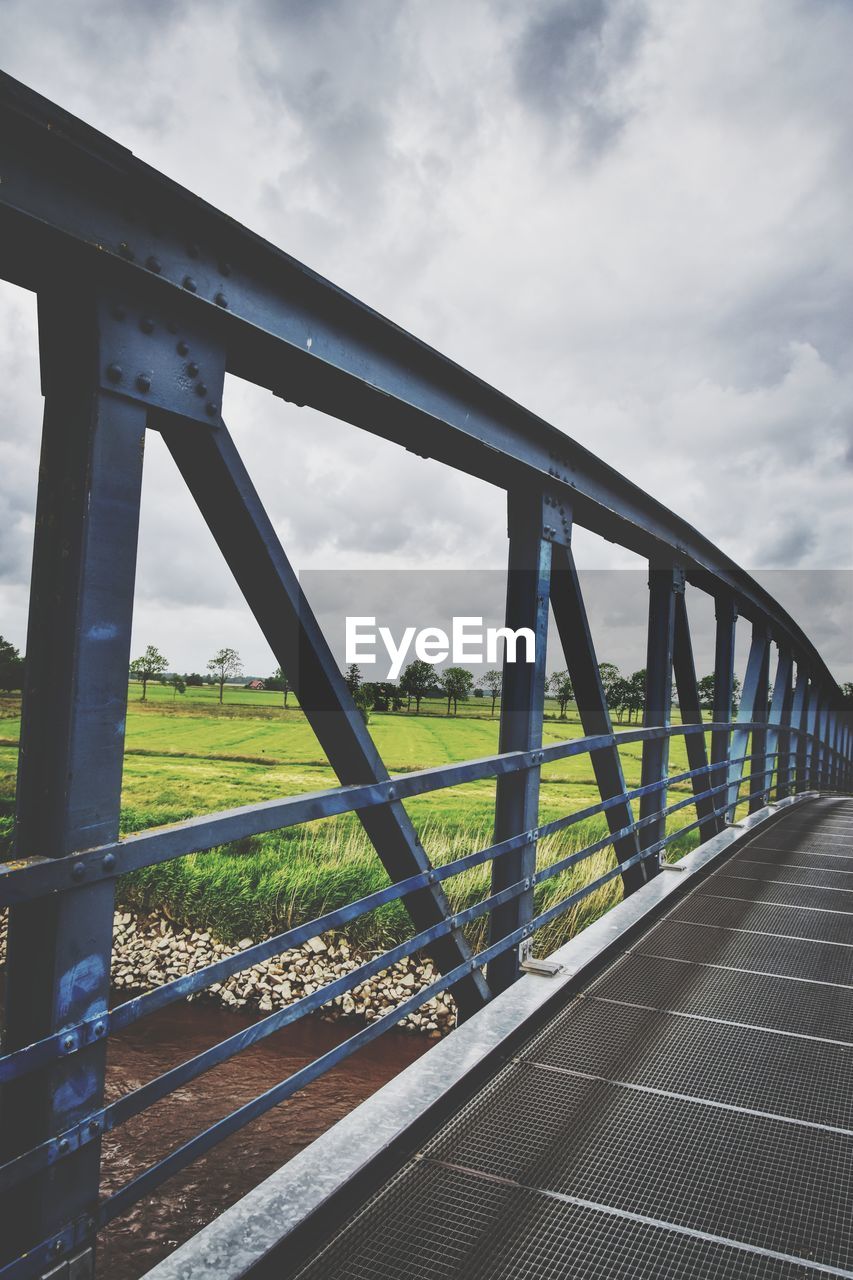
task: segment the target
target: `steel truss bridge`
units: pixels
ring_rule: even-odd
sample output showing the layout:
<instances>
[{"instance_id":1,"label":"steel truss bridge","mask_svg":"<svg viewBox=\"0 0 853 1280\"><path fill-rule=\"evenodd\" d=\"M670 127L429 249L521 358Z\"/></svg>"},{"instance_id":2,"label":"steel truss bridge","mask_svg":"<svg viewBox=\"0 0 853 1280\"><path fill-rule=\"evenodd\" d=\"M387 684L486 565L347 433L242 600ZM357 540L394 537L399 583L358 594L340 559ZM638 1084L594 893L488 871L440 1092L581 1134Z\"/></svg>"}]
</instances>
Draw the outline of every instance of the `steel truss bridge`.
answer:
<instances>
[{"instance_id":1,"label":"steel truss bridge","mask_svg":"<svg viewBox=\"0 0 853 1280\"><path fill-rule=\"evenodd\" d=\"M850 716L838 686L807 636L771 595L696 530L564 434L150 168L114 142L5 75L0 82L0 274L37 295L44 409L13 858L0 868L0 905L9 909L0 1163L3 1222L0 1280L80 1280L95 1273L97 1232L194 1160L447 989L455 995L461 1024L445 1041L151 1273L161 1277L286 1276L853 1276L850 1078L853 832ZM391 778L357 710L220 413L226 371L505 489L508 518L507 626L536 632L536 661L506 666L497 754ZM119 808L144 437L160 433L330 761L341 785L119 838ZM116 877L248 836L354 811L388 874L388 887L142 995L111 1006L109 980ZM436 962L431 984L303 1069L193 1137L112 1195L100 1196L101 1137L208 1070L404 958L423 951ZM396 899L408 908L410 939L106 1105L104 1079L108 1037L153 1012ZM575 525L640 554L649 564L647 676L643 727L613 732L572 550ZM406 799L480 779L496 779L494 843L434 866L405 808ZM553 957L550 976L522 971L524 948L538 930L617 877L625 899ZM542 746L545 655L549 602L577 697L584 737ZM551 822L538 821L542 766L588 755L601 800ZM714 717L702 721L684 585L713 596L716 615ZM606 850L612 867L545 911L536 907L536 886ZM550 863L537 862L537 841L592 817L601 820L602 839ZM453 913L444 890L451 876L489 862L492 888L483 902ZM731 721L736 626L751 629L743 696ZM619 748L641 743L641 785L626 786ZM700 845L676 865L665 860L672 841L695 828ZM473 953L465 926L488 916L488 944ZM669 772L672 738L684 737L688 769Z\"/></svg>"}]
</instances>

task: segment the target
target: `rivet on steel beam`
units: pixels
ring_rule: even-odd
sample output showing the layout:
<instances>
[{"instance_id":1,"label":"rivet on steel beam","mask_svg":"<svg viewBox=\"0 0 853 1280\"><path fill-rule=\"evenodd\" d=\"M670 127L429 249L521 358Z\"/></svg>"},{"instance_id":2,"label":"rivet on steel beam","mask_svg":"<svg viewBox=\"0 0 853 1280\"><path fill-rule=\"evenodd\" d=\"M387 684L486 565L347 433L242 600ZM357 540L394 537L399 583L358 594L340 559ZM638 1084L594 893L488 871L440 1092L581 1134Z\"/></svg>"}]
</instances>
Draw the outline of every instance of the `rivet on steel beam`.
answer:
<instances>
[{"instance_id":1,"label":"rivet on steel beam","mask_svg":"<svg viewBox=\"0 0 853 1280\"><path fill-rule=\"evenodd\" d=\"M389 799L394 799L396 795L395 787L391 786L387 788L387 794Z\"/></svg>"},{"instance_id":2,"label":"rivet on steel beam","mask_svg":"<svg viewBox=\"0 0 853 1280\"><path fill-rule=\"evenodd\" d=\"M228 304L227 297L221 292L217 292L214 299L215 303L222 308L227 308Z\"/></svg>"},{"instance_id":3,"label":"rivet on steel beam","mask_svg":"<svg viewBox=\"0 0 853 1280\"><path fill-rule=\"evenodd\" d=\"M60 1154L67 1154L70 1149L70 1141L66 1138L61 1138L58 1144L58 1149Z\"/></svg>"},{"instance_id":4,"label":"rivet on steel beam","mask_svg":"<svg viewBox=\"0 0 853 1280\"><path fill-rule=\"evenodd\" d=\"M62 1041L62 1047L65 1052L71 1052L75 1047L75 1040L73 1036L65 1036Z\"/></svg>"},{"instance_id":5,"label":"rivet on steel beam","mask_svg":"<svg viewBox=\"0 0 853 1280\"><path fill-rule=\"evenodd\" d=\"M102 1021L97 1021L93 1027L93 1033L96 1038L100 1037L104 1034L106 1027L105 1023Z\"/></svg>"},{"instance_id":6,"label":"rivet on steel beam","mask_svg":"<svg viewBox=\"0 0 853 1280\"><path fill-rule=\"evenodd\" d=\"M72 867L71 875L73 879L78 881L83 879L85 875L85 865L81 862L76 862Z\"/></svg>"},{"instance_id":7,"label":"rivet on steel beam","mask_svg":"<svg viewBox=\"0 0 853 1280\"><path fill-rule=\"evenodd\" d=\"M56 1239L53 1243L51 1247L53 1254L58 1255L64 1251L65 1247L64 1243L62 1239Z\"/></svg>"},{"instance_id":8,"label":"rivet on steel beam","mask_svg":"<svg viewBox=\"0 0 853 1280\"><path fill-rule=\"evenodd\" d=\"M103 859L103 868L108 871L113 869L116 864L116 858L114 853L107 853Z\"/></svg>"},{"instance_id":9,"label":"rivet on steel beam","mask_svg":"<svg viewBox=\"0 0 853 1280\"><path fill-rule=\"evenodd\" d=\"M207 392L207 386L202 382L200 382L196 385L195 390L196 394L200 397L206 396Z\"/></svg>"},{"instance_id":10,"label":"rivet on steel beam","mask_svg":"<svg viewBox=\"0 0 853 1280\"><path fill-rule=\"evenodd\" d=\"M134 254L130 247L126 241L121 241L118 247L120 255L128 261L134 261Z\"/></svg>"},{"instance_id":11,"label":"rivet on steel beam","mask_svg":"<svg viewBox=\"0 0 853 1280\"><path fill-rule=\"evenodd\" d=\"M184 340L179 340L176 345L176 349L179 355L184 356L188 355L189 348L188 343Z\"/></svg>"},{"instance_id":12,"label":"rivet on steel beam","mask_svg":"<svg viewBox=\"0 0 853 1280\"><path fill-rule=\"evenodd\" d=\"M199 366L194 362L190 362L187 366L187 372L189 376L193 378L197 376L199 372Z\"/></svg>"},{"instance_id":13,"label":"rivet on steel beam","mask_svg":"<svg viewBox=\"0 0 853 1280\"><path fill-rule=\"evenodd\" d=\"M209 402L206 407L206 412L209 417L215 417L218 412L218 407L215 403Z\"/></svg>"},{"instance_id":14,"label":"rivet on steel beam","mask_svg":"<svg viewBox=\"0 0 853 1280\"><path fill-rule=\"evenodd\" d=\"M136 379L136 386L138 390L144 393L148 392L150 390L151 382L150 377L145 374L139 374Z\"/></svg>"},{"instance_id":15,"label":"rivet on steel beam","mask_svg":"<svg viewBox=\"0 0 853 1280\"><path fill-rule=\"evenodd\" d=\"M189 291L195 293L197 289L196 281L190 276L188 275L183 278L183 287Z\"/></svg>"},{"instance_id":16,"label":"rivet on steel beam","mask_svg":"<svg viewBox=\"0 0 853 1280\"><path fill-rule=\"evenodd\" d=\"M100 1123L96 1120L90 1121L88 1126L89 1132L93 1134L97 1134L100 1130Z\"/></svg>"},{"instance_id":17,"label":"rivet on steel beam","mask_svg":"<svg viewBox=\"0 0 853 1280\"><path fill-rule=\"evenodd\" d=\"M149 317L143 317L140 321L140 328L142 332L149 334L153 332L155 327L154 321Z\"/></svg>"},{"instance_id":18,"label":"rivet on steel beam","mask_svg":"<svg viewBox=\"0 0 853 1280\"><path fill-rule=\"evenodd\" d=\"M148 257L145 264L148 269L157 274L161 273L162 267L160 261L153 255Z\"/></svg>"}]
</instances>

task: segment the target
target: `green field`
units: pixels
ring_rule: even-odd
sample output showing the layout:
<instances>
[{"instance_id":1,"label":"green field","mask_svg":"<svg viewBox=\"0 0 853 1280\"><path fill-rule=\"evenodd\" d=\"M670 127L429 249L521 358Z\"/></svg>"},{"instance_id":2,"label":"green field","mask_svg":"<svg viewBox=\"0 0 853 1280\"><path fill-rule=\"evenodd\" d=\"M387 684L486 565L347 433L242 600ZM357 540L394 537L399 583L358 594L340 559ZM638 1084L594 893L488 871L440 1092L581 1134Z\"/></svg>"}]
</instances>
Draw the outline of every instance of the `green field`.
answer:
<instances>
[{"instance_id":1,"label":"green field","mask_svg":"<svg viewBox=\"0 0 853 1280\"><path fill-rule=\"evenodd\" d=\"M151 684L143 704L139 686L130 685L122 808L122 831L137 831L203 813L335 785L335 778L310 727L291 695L284 711L281 695L227 687L222 707L216 690L204 686L174 699L169 689ZM120 901L140 910L164 909L183 923L210 928L226 940L264 935L342 904L386 884L388 880L356 817L350 815L260 837L135 873L120 882ZM496 752L499 721L490 717L490 702L474 699L448 718L441 703L432 703L422 715L371 712L369 729L392 775ZM491 843L495 782L476 782L405 802L432 861L440 863ZM598 795L588 757L580 756L545 767L542 774L540 823L595 803ZM0 799L7 836L10 831L19 726L19 703L7 698L0 706ZM408 933L407 915L399 904L390 904L351 926L352 935L364 944L379 946ZM537 887L537 909L544 909L614 864L607 851ZM620 897L618 879L552 927L539 946L552 946ZM604 835L604 823L598 818L540 843L541 866ZM489 867L484 865L448 882L448 895L456 908L471 905L488 893ZM548 703L544 731L545 744L581 735L576 709L558 721L557 705ZM641 748L637 743L621 750L627 785L639 784ZM687 768L683 739L673 739L670 772ZM671 819L672 829L694 819L690 805ZM696 843L692 833L672 848L675 855ZM482 925L472 926L473 941L482 942Z\"/></svg>"}]
</instances>

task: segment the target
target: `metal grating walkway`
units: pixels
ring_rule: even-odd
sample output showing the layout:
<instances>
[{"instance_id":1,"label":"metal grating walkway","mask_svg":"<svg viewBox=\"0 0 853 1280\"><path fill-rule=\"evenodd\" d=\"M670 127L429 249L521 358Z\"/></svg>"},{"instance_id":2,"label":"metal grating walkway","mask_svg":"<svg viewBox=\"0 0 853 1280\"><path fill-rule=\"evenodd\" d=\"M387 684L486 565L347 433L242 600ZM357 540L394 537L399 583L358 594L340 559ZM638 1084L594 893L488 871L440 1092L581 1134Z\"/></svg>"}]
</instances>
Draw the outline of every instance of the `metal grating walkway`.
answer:
<instances>
[{"instance_id":1,"label":"metal grating walkway","mask_svg":"<svg viewBox=\"0 0 853 1280\"><path fill-rule=\"evenodd\" d=\"M300 1280L475 1280L650 1277L732 1277L767 1280L853 1275L853 800L824 800L799 808L750 840L535 1034L298 1273Z\"/></svg>"}]
</instances>

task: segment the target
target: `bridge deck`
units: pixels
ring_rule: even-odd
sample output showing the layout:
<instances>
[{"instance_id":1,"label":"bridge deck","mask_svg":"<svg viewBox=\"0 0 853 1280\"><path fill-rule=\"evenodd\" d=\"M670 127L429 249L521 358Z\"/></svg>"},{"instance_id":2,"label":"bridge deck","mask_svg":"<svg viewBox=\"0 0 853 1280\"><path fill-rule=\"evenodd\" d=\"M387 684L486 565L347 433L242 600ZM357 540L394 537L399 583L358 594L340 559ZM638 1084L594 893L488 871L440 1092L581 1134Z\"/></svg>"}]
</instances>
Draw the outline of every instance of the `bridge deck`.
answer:
<instances>
[{"instance_id":1,"label":"bridge deck","mask_svg":"<svg viewBox=\"0 0 853 1280\"><path fill-rule=\"evenodd\" d=\"M793 811L738 850L512 1055L480 1092L452 1115L393 1178L297 1273L302 1280L542 1277L742 1277L778 1280L817 1275L853 1275L853 801L827 799Z\"/></svg>"}]
</instances>

